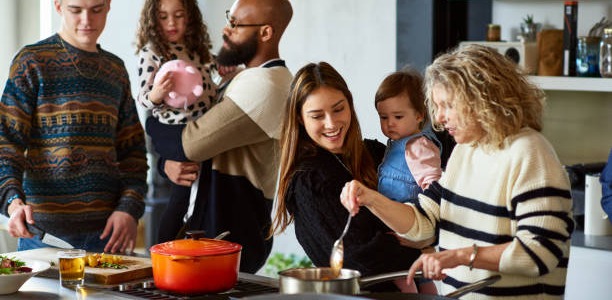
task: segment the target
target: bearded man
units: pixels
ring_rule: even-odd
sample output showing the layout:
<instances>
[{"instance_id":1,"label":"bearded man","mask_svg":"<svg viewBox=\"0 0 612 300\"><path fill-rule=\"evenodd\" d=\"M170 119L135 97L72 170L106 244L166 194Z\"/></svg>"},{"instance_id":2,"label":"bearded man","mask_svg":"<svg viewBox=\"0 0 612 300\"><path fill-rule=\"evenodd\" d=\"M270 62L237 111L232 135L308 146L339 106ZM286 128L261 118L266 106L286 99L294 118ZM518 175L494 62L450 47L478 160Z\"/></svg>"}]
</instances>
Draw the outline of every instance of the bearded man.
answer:
<instances>
[{"instance_id":1,"label":"bearded man","mask_svg":"<svg viewBox=\"0 0 612 300\"><path fill-rule=\"evenodd\" d=\"M292 7L288 0L237 0L226 13L227 25L223 31L224 44L217 58L218 64L227 66L244 64L246 69L237 74L226 88L221 101L201 117L183 126L161 124L152 117L147 120L147 133L152 136L155 148L161 156L159 170L177 185L190 186L197 180L199 187L192 215L184 226L188 230L204 230L207 237L213 237L226 230L232 233L225 239L243 245L241 257L240 272L256 273L264 264L272 248L272 239L267 239L271 221L271 213L278 168L277 150L281 122L292 76L279 54L279 42L292 17Z\"/></svg>"}]
</instances>

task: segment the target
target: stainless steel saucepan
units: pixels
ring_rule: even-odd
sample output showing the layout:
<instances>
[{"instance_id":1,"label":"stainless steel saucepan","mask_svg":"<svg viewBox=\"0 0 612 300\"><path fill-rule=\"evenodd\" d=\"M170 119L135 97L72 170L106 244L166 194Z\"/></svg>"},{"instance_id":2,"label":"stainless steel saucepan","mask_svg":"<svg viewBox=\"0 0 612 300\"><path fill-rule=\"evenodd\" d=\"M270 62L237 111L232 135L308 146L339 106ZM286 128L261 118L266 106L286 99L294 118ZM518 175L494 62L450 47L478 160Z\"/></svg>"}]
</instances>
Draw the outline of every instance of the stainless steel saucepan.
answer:
<instances>
[{"instance_id":1,"label":"stainless steel saucepan","mask_svg":"<svg viewBox=\"0 0 612 300\"><path fill-rule=\"evenodd\" d=\"M298 268L290 269L279 272L279 292L282 294L300 294L304 293L327 294L335 294L356 295L361 293L361 288L378 283L407 276L408 270L381 274L376 276L362 277L359 271L348 269L342 269L339 276L335 278L332 268L314 268ZM502 278L498 275L495 275L467 285L445 296L438 296L415 294L389 293L392 294L413 295L415 298L402 298L405 299L454 299L487 286L496 282ZM422 276L421 272L417 272L416 277ZM365 297L375 296L375 294L369 294ZM431 298L424 298L420 296L431 296ZM384 297L384 293L379 295ZM393 299L391 298L382 298L385 299Z\"/></svg>"},{"instance_id":2,"label":"stainless steel saucepan","mask_svg":"<svg viewBox=\"0 0 612 300\"><path fill-rule=\"evenodd\" d=\"M400 271L362 278L359 271L348 269L341 269L340 274L336 277L332 268L326 268L322 267L318 268L315 267L311 268L295 268L286 270L279 272L279 292L285 294L308 293L324 293L347 294L359 294L361 286L366 286L398 278L405 277L409 271Z\"/></svg>"}]
</instances>

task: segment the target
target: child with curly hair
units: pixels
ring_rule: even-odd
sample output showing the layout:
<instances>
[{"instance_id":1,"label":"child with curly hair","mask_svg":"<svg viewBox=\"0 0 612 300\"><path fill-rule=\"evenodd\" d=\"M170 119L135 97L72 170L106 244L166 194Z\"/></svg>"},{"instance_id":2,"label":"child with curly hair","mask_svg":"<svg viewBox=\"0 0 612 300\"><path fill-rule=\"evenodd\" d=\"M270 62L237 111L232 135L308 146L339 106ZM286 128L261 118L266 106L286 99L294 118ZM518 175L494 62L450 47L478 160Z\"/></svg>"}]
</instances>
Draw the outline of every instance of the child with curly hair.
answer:
<instances>
[{"instance_id":1,"label":"child with curly hair","mask_svg":"<svg viewBox=\"0 0 612 300\"><path fill-rule=\"evenodd\" d=\"M209 110L216 102L218 91L218 85L213 79L213 75L216 70L213 56L210 51L212 47L207 28L196 0L146 0L142 10L137 35L137 52L139 56L139 91L137 101L142 107L151 111L152 115L164 124L182 124L199 117ZM202 76L202 94L193 104L179 108L170 107L164 103L164 99L173 89L176 83L173 79L172 71L167 73L155 80L156 75L162 65L166 62L178 59L183 60L195 66ZM182 228L188 208L193 207L190 200L190 193L194 199L197 189L197 185L188 187L172 184L171 197L160 223L165 225L159 228L159 242L174 240ZM227 75L232 68L220 68L219 75ZM199 172L199 164L194 162L190 167Z\"/></svg>"}]
</instances>

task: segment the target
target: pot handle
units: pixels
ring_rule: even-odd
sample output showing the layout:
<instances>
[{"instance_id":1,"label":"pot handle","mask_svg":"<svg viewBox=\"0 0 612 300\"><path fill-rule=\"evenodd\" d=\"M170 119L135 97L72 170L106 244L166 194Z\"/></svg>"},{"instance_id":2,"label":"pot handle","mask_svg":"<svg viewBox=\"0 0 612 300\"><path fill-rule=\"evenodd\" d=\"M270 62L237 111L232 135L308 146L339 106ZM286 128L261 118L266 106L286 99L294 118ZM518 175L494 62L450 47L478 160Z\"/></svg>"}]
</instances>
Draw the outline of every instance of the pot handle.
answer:
<instances>
[{"instance_id":1,"label":"pot handle","mask_svg":"<svg viewBox=\"0 0 612 300\"><path fill-rule=\"evenodd\" d=\"M484 279L471 283L459 288L452 292L445 295L445 297L454 298L458 298L464 295L469 293L480 289L490 285L500 280L502 276L498 275L494 275Z\"/></svg>"},{"instance_id":2,"label":"pot handle","mask_svg":"<svg viewBox=\"0 0 612 300\"><path fill-rule=\"evenodd\" d=\"M408 270L405 270L401 271L391 272L389 273L385 273L377 275L365 277L360 280L360 285L364 287L394 279L405 277L408 275L409 271ZM415 274L414 278L421 278L422 276L422 271L417 271Z\"/></svg>"}]
</instances>

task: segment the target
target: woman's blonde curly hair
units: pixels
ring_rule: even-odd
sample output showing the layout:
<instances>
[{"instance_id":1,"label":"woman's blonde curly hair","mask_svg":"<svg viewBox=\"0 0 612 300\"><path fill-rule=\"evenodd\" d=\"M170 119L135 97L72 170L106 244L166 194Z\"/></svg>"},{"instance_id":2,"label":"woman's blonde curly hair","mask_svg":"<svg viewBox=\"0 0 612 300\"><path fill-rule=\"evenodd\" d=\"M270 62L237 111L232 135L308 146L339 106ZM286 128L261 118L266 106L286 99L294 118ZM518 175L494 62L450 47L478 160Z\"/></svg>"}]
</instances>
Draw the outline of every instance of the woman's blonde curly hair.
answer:
<instances>
[{"instance_id":1,"label":"woman's blonde curly hair","mask_svg":"<svg viewBox=\"0 0 612 300\"><path fill-rule=\"evenodd\" d=\"M518 65L495 50L491 48L479 45L471 45L455 49L438 57L426 70L425 75L426 101L431 119L436 130L442 130L442 124L436 120L437 108L432 98L433 88L438 85L446 90L452 100L452 104L460 115L458 122L459 126L474 124L480 128L484 134L474 144L500 149L504 147L504 141L507 137L517 133L524 127L529 127L537 131L542 131L542 117L545 100L545 95L543 91L530 82Z\"/></svg>"}]
</instances>

